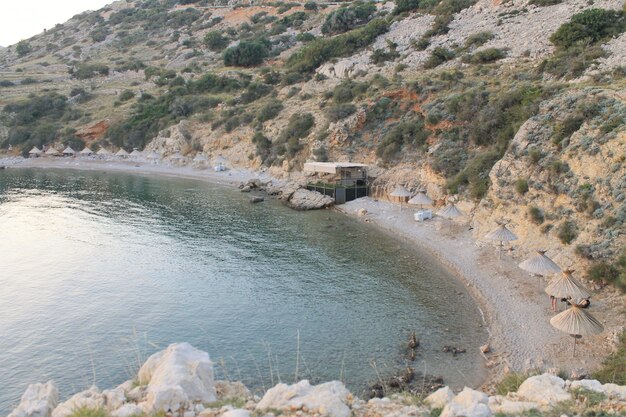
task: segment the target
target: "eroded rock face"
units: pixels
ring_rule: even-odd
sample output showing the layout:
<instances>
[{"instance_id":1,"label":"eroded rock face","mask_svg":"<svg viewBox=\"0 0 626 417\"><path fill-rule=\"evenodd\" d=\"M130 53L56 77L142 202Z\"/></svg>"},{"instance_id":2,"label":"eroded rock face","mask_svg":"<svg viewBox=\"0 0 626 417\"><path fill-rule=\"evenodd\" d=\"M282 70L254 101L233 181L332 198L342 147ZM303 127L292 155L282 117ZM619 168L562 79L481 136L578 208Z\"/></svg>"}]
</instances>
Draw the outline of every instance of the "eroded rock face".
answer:
<instances>
[{"instance_id":1,"label":"eroded rock face","mask_svg":"<svg viewBox=\"0 0 626 417\"><path fill-rule=\"evenodd\" d=\"M446 386L437 390L433 393L426 397L425 402L426 403L433 408L442 408L454 398L454 393L450 388Z\"/></svg>"},{"instance_id":2,"label":"eroded rock face","mask_svg":"<svg viewBox=\"0 0 626 417\"><path fill-rule=\"evenodd\" d=\"M74 411L81 408L94 409L104 408L106 401L105 396L99 391L97 387L94 386L89 389L76 394L66 401L57 406L52 413L52 417L66 417L72 415Z\"/></svg>"},{"instance_id":3,"label":"eroded rock face","mask_svg":"<svg viewBox=\"0 0 626 417\"><path fill-rule=\"evenodd\" d=\"M58 390L53 381L49 381L45 384L39 383L29 385L21 398L20 404L7 417L49 417L56 406L58 401Z\"/></svg>"},{"instance_id":4,"label":"eroded rock face","mask_svg":"<svg viewBox=\"0 0 626 417\"><path fill-rule=\"evenodd\" d=\"M318 192L300 188L292 193L288 201L288 205L293 208L299 210L305 210L320 209L332 206L334 204L334 200L332 197L326 196Z\"/></svg>"},{"instance_id":5,"label":"eroded rock face","mask_svg":"<svg viewBox=\"0 0 626 417\"><path fill-rule=\"evenodd\" d=\"M542 405L551 406L562 401L571 400L571 395L565 389L565 381L557 376L546 374L531 377L525 380L518 389L517 394L519 398L529 401L538 403Z\"/></svg>"},{"instance_id":6,"label":"eroded rock face","mask_svg":"<svg viewBox=\"0 0 626 417\"><path fill-rule=\"evenodd\" d=\"M489 398L489 407L493 414L499 413L506 414L520 414L534 409L538 409L539 405L533 402L519 401L514 401L502 396L495 396Z\"/></svg>"},{"instance_id":7,"label":"eroded rock face","mask_svg":"<svg viewBox=\"0 0 626 417\"><path fill-rule=\"evenodd\" d=\"M166 350L153 354L141 368L138 375L139 380L142 385L147 384L146 401L141 404L146 412L152 412L160 410L177 410L183 406L188 406L194 402L210 403L216 401L216 393L213 370L213 364L210 360L208 353L198 350L187 343L171 344Z\"/></svg>"},{"instance_id":8,"label":"eroded rock face","mask_svg":"<svg viewBox=\"0 0 626 417\"><path fill-rule=\"evenodd\" d=\"M314 386L311 386L308 380L304 380L292 385L279 384L267 391L261 401L257 404L256 409L260 411L270 409L289 410L300 409L304 407L325 416L336 417L348 417L350 414L350 409L346 403L350 394L342 382L334 381Z\"/></svg>"},{"instance_id":9,"label":"eroded rock face","mask_svg":"<svg viewBox=\"0 0 626 417\"><path fill-rule=\"evenodd\" d=\"M444 408L441 414L441 417L456 417L460 416L469 417L490 417L492 414L488 404L489 399L487 395L481 392L465 387L461 392L452 399Z\"/></svg>"}]
</instances>

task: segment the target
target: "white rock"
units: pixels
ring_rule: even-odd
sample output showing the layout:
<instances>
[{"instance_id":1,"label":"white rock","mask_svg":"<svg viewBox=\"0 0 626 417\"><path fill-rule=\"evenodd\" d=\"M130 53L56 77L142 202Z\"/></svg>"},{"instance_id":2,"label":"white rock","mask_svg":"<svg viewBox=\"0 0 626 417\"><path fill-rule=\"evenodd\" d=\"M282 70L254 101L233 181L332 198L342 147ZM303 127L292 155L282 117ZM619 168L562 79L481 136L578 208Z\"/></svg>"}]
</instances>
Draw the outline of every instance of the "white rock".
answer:
<instances>
[{"instance_id":1,"label":"white rock","mask_svg":"<svg viewBox=\"0 0 626 417\"><path fill-rule=\"evenodd\" d=\"M611 398L614 398L619 399L623 401L626 401L626 386L621 386L616 384L610 383L608 383L603 385L604 392Z\"/></svg>"},{"instance_id":2,"label":"white rock","mask_svg":"<svg viewBox=\"0 0 626 417\"><path fill-rule=\"evenodd\" d=\"M210 403L216 401L216 394L213 371L213 364L210 360L208 353L198 350L187 343L171 344L166 350L153 354L141 368L138 375L139 380L142 385L147 384L147 393L146 400L141 406L148 412L154 412L160 410L177 410L182 406L187 406L196 401Z\"/></svg>"},{"instance_id":3,"label":"white rock","mask_svg":"<svg viewBox=\"0 0 626 417\"><path fill-rule=\"evenodd\" d=\"M441 417L455 417L459 416L468 417L490 417L492 414L488 404L488 396L481 392L465 387L461 392L452 399L444 408L441 414Z\"/></svg>"},{"instance_id":4,"label":"white rock","mask_svg":"<svg viewBox=\"0 0 626 417\"><path fill-rule=\"evenodd\" d=\"M116 410L120 408L126 401L126 395L122 387L118 387L112 390L104 390L102 393L105 398L105 406L107 410Z\"/></svg>"},{"instance_id":5,"label":"white rock","mask_svg":"<svg viewBox=\"0 0 626 417\"><path fill-rule=\"evenodd\" d=\"M251 393L248 389L244 384L240 382L220 381L216 381L215 384L217 400L222 400L240 398L246 400L252 397Z\"/></svg>"},{"instance_id":6,"label":"white rock","mask_svg":"<svg viewBox=\"0 0 626 417\"><path fill-rule=\"evenodd\" d=\"M53 381L49 381L45 384L39 383L29 385L21 398L20 404L10 413L8 417L49 417L52 411L56 407L58 400L58 390Z\"/></svg>"},{"instance_id":7,"label":"white rock","mask_svg":"<svg viewBox=\"0 0 626 417\"><path fill-rule=\"evenodd\" d=\"M564 389L565 385L564 380L556 376L548 374L544 374L531 377L525 380L518 389L517 396L524 400L536 402L542 405L550 406L562 401L571 400L571 395Z\"/></svg>"},{"instance_id":8,"label":"white rock","mask_svg":"<svg viewBox=\"0 0 626 417\"><path fill-rule=\"evenodd\" d=\"M445 386L445 387L439 389L428 396L424 401L432 408L444 408L446 404L448 404L454 397L454 393L449 387Z\"/></svg>"},{"instance_id":9,"label":"white rock","mask_svg":"<svg viewBox=\"0 0 626 417\"><path fill-rule=\"evenodd\" d=\"M595 380L590 380L585 379L581 380L576 380L571 382L570 386L570 390L584 389L596 392L604 392L603 385L599 381Z\"/></svg>"},{"instance_id":10,"label":"white rock","mask_svg":"<svg viewBox=\"0 0 626 417\"><path fill-rule=\"evenodd\" d=\"M250 413L246 410L240 409L234 409L228 411L224 413L221 417L250 417Z\"/></svg>"},{"instance_id":11,"label":"white rock","mask_svg":"<svg viewBox=\"0 0 626 417\"><path fill-rule=\"evenodd\" d=\"M306 407L312 411L317 410L320 414L332 417L348 417L350 414L350 410L346 403L349 393L344 384L338 381L333 381L315 386L311 386L308 380L303 380L294 385L279 384L268 390L256 407L257 410L263 410L272 408L283 410Z\"/></svg>"},{"instance_id":12,"label":"white rock","mask_svg":"<svg viewBox=\"0 0 626 417\"><path fill-rule=\"evenodd\" d=\"M52 417L66 417L72 415L78 408L97 409L105 407L105 396L94 386L89 389L76 394L66 401L58 405L52 412Z\"/></svg>"},{"instance_id":13,"label":"white rock","mask_svg":"<svg viewBox=\"0 0 626 417\"><path fill-rule=\"evenodd\" d=\"M507 398L503 396L494 396L489 398L489 407L492 413L513 414L520 414L530 410L538 409L540 405L534 402L514 401Z\"/></svg>"},{"instance_id":14,"label":"white rock","mask_svg":"<svg viewBox=\"0 0 626 417\"><path fill-rule=\"evenodd\" d=\"M111 417L126 417L139 416L144 414L144 409L139 406L135 404L125 404L111 413Z\"/></svg>"},{"instance_id":15,"label":"white rock","mask_svg":"<svg viewBox=\"0 0 626 417\"><path fill-rule=\"evenodd\" d=\"M320 209L332 206L334 204L334 200L332 197L324 195L316 191L311 191L307 189L301 188L295 191L291 196L288 201L289 206L298 210L307 210Z\"/></svg>"}]
</instances>

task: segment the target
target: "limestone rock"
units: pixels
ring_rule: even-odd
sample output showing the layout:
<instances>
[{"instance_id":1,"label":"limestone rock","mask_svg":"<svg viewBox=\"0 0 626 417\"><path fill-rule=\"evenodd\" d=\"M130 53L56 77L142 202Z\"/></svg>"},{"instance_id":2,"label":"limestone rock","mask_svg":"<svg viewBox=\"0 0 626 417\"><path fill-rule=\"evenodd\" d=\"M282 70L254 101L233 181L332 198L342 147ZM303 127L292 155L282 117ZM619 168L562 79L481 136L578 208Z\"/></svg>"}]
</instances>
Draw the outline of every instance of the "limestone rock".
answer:
<instances>
[{"instance_id":1,"label":"limestone rock","mask_svg":"<svg viewBox=\"0 0 626 417\"><path fill-rule=\"evenodd\" d=\"M308 380L303 380L293 385L279 384L268 390L256 407L257 410L275 409L286 410L296 410L305 407L309 410L314 411L325 416L336 417L347 417L351 414L346 402L350 393L340 381L334 381L314 386L311 386Z\"/></svg>"},{"instance_id":2,"label":"limestone rock","mask_svg":"<svg viewBox=\"0 0 626 417\"><path fill-rule=\"evenodd\" d=\"M485 344L480 347L480 351L484 354L489 353L491 350L491 348L489 344Z\"/></svg>"},{"instance_id":3,"label":"limestone rock","mask_svg":"<svg viewBox=\"0 0 626 417\"><path fill-rule=\"evenodd\" d=\"M145 411L141 407L135 404L125 404L111 413L111 417L129 417L143 415Z\"/></svg>"},{"instance_id":4,"label":"limestone rock","mask_svg":"<svg viewBox=\"0 0 626 417\"><path fill-rule=\"evenodd\" d=\"M111 390L104 390L102 393L105 398L105 405L108 410L115 410L121 407L126 401L126 395L124 390L121 386Z\"/></svg>"},{"instance_id":5,"label":"limestone rock","mask_svg":"<svg viewBox=\"0 0 626 417\"><path fill-rule=\"evenodd\" d=\"M492 413L497 414L495 413L508 414L521 414L531 410L539 408L539 404L534 402L514 401L502 396L495 396L489 398L489 407Z\"/></svg>"},{"instance_id":6,"label":"limestone rock","mask_svg":"<svg viewBox=\"0 0 626 417\"><path fill-rule=\"evenodd\" d=\"M556 376L548 374L544 374L531 377L525 380L518 389L517 396L526 400L536 402L542 405L551 406L559 402L571 399L571 395L565 391L565 384L564 380Z\"/></svg>"},{"instance_id":7,"label":"limestone rock","mask_svg":"<svg viewBox=\"0 0 626 417\"><path fill-rule=\"evenodd\" d=\"M325 208L333 205L334 201L332 197L326 196L318 192L302 188L295 190L288 201L289 206L298 210L308 210Z\"/></svg>"},{"instance_id":8,"label":"limestone rock","mask_svg":"<svg viewBox=\"0 0 626 417\"><path fill-rule=\"evenodd\" d=\"M367 215L368 212L367 211L365 208L360 208L359 210L358 208L357 214L359 217L363 217Z\"/></svg>"},{"instance_id":9,"label":"limestone rock","mask_svg":"<svg viewBox=\"0 0 626 417\"><path fill-rule=\"evenodd\" d=\"M492 414L488 404L488 396L481 392L465 387L461 392L452 399L444 408L441 414L441 417L455 417L459 416L468 417L490 417Z\"/></svg>"},{"instance_id":10,"label":"limestone rock","mask_svg":"<svg viewBox=\"0 0 626 417\"><path fill-rule=\"evenodd\" d=\"M445 387L439 389L431 394L427 398L426 396L425 402L433 408L442 408L451 401L454 397L454 393L449 387L445 386Z\"/></svg>"},{"instance_id":11,"label":"limestone rock","mask_svg":"<svg viewBox=\"0 0 626 417\"><path fill-rule=\"evenodd\" d=\"M66 417L72 415L76 409L82 408L95 409L103 408L105 405L105 396L94 386L89 389L76 394L66 401L60 404L53 410L52 417Z\"/></svg>"},{"instance_id":12,"label":"limestone rock","mask_svg":"<svg viewBox=\"0 0 626 417\"><path fill-rule=\"evenodd\" d=\"M216 395L218 400L222 400L238 398L244 399L246 400L252 397L252 394L244 384L240 382L220 381L216 381L215 384L216 391Z\"/></svg>"},{"instance_id":13,"label":"limestone rock","mask_svg":"<svg viewBox=\"0 0 626 417\"><path fill-rule=\"evenodd\" d=\"M192 402L199 401L207 403L216 401L216 394L213 371L213 364L210 360L208 353L198 350L187 343L171 344L166 350L156 353L149 358L139 371L138 377L141 384L147 384L147 392L146 401L142 406L148 412L171 409L178 410L181 406L188 405Z\"/></svg>"},{"instance_id":14,"label":"limestone rock","mask_svg":"<svg viewBox=\"0 0 626 417\"><path fill-rule=\"evenodd\" d=\"M49 417L52 411L57 404L58 398L58 390L53 381L49 381L45 384L39 383L29 385L21 398L20 404L10 413L8 417Z\"/></svg>"},{"instance_id":15,"label":"limestone rock","mask_svg":"<svg viewBox=\"0 0 626 417\"><path fill-rule=\"evenodd\" d=\"M222 417L250 417L250 413L246 410L240 409L235 409L227 411L223 415L222 413Z\"/></svg>"},{"instance_id":16,"label":"limestone rock","mask_svg":"<svg viewBox=\"0 0 626 417\"><path fill-rule=\"evenodd\" d=\"M596 392L604 392L603 385L599 381L595 380L590 380L585 379L581 380L576 380L571 382L570 386L570 390L584 389Z\"/></svg>"},{"instance_id":17,"label":"limestone rock","mask_svg":"<svg viewBox=\"0 0 626 417\"><path fill-rule=\"evenodd\" d=\"M622 401L626 401L626 386L622 386L615 384L611 383L603 384L603 390L609 398L614 398L618 399Z\"/></svg>"}]
</instances>

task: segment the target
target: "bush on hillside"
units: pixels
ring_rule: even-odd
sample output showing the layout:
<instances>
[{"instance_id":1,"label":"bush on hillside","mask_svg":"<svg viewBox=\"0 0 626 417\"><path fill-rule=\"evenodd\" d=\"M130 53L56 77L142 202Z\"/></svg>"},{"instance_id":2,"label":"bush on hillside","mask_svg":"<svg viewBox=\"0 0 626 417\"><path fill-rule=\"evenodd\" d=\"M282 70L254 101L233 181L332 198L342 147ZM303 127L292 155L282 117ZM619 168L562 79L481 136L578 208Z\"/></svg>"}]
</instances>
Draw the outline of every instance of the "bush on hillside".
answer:
<instances>
[{"instance_id":1,"label":"bush on hillside","mask_svg":"<svg viewBox=\"0 0 626 417\"><path fill-rule=\"evenodd\" d=\"M341 103L343 104L338 104L331 106L326 109L325 113L329 121L336 122L349 116L356 112L356 106L351 103Z\"/></svg>"},{"instance_id":2,"label":"bush on hillside","mask_svg":"<svg viewBox=\"0 0 626 417\"><path fill-rule=\"evenodd\" d=\"M19 57L22 57L32 52L32 48L29 42L25 40L22 40L18 42L18 43L15 50Z\"/></svg>"},{"instance_id":3,"label":"bush on hillside","mask_svg":"<svg viewBox=\"0 0 626 417\"><path fill-rule=\"evenodd\" d=\"M93 64L81 63L76 68L71 70L74 77L80 80L89 79L100 75L105 76L109 74L109 67L104 64Z\"/></svg>"},{"instance_id":4,"label":"bush on hillside","mask_svg":"<svg viewBox=\"0 0 626 417\"><path fill-rule=\"evenodd\" d=\"M266 121L270 120L276 117L284 107L280 101L276 100L272 100L261 107L257 112L256 117L258 121L262 123Z\"/></svg>"},{"instance_id":5,"label":"bush on hillside","mask_svg":"<svg viewBox=\"0 0 626 417\"><path fill-rule=\"evenodd\" d=\"M593 373L593 378L596 379L602 383L612 383L620 385L626 385L626 330L621 333L619 344L616 351L611 354L604 360L601 368Z\"/></svg>"},{"instance_id":6,"label":"bush on hillside","mask_svg":"<svg viewBox=\"0 0 626 417\"><path fill-rule=\"evenodd\" d=\"M444 47L436 47L431 53L431 54L424 64L424 68L430 69L438 66L449 60L453 59L455 56L454 52Z\"/></svg>"},{"instance_id":7,"label":"bush on hillside","mask_svg":"<svg viewBox=\"0 0 626 417\"><path fill-rule=\"evenodd\" d=\"M228 46L228 38L224 37L219 31L211 31L207 32L203 40L204 45L211 51L219 52Z\"/></svg>"},{"instance_id":8,"label":"bush on hillside","mask_svg":"<svg viewBox=\"0 0 626 417\"><path fill-rule=\"evenodd\" d=\"M491 63L506 57L506 53L504 50L496 48L488 48L477 52L472 55L467 55L463 56L462 61L465 63L480 64Z\"/></svg>"},{"instance_id":9,"label":"bush on hillside","mask_svg":"<svg viewBox=\"0 0 626 417\"><path fill-rule=\"evenodd\" d=\"M369 21L376 10L376 6L372 2L362 3L357 2L347 7L343 7L336 10L327 15L326 19L321 29L323 34L336 34L345 32L353 29L358 26L366 23Z\"/></svg>"},{"instance_id":10,"label":"bush on hillside","mask_svg":"<svg viewBox=\"0 0 626 417\"><path fill-rule=\"evenodd\" d=\"M538 225L542 224L545 220L545 216L542 210L537 207L531 205L528 209L528 213L532 222L537 225Z\"/></svg>"},{"instance_id":11,"label":"bush on hillside","mask_svg":"<svg viewBox=\"0 0 626 417\"><path fill-rule=\"evenodd\" d=\"M226 49L223 54L223 59L224 65L229 66L252 67L261 64L268 55L269 52L267 43L262 41L256 40L258 41L242 41L236 46Z\"/></svg>"},{"instance_id":12,"label":"bush on hillside","mask_svg":"<svg viewBox=\"0 0 626 417\"><path fill-rule=\"evenodd\" d=\"M423 117L416 117L402 122L392 128L383 138L377 148L377 155L382 158L384 162L388 162L394 159L400 153L404 146L411 146L418 149L424 145L430 133L426 130Z\"/></svg>"},{"instance_id":13,"label":"bush on hillside","mask_svg":"<svg viewBox=\"0 0 626 417\"><path fill-rule=\"evenodd\" d=\"M573 15L570 21L560 26L558 30L550 37L551 41L557 48L566 49L576 44L584 43L591 44L611 38L620 34L626 30L626 19L622 11L607 10L595 8L596 9L589 9Z\"/></svg>"},{"instance_id":14,"label":"bush on hillside","mask_svg":"<svg viewBox=\"0 0 626 417\"><path fill-rule=\"evenodd\" d=\"M575 222L568 220L561 223L557 229L557 235L560 240L563 244L569 244L577 237L578 233L577 227Z\"/></svg>"}]
</instances>

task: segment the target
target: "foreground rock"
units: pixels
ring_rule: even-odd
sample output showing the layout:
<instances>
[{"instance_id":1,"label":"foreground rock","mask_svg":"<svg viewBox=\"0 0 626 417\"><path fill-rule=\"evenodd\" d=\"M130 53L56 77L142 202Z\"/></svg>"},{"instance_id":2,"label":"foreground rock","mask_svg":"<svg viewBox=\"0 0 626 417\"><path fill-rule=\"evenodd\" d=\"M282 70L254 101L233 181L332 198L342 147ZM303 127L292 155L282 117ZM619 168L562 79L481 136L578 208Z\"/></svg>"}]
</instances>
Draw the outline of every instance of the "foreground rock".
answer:
<instances>
[{"instance_id":1,"label":"foreground rock","mask_svg":"<svg viewBox=\"0 0 626 417\"><path fill-rule=\"evenodd\" d=\"M79 392L57 406L57 389L53 382L31 385L25 392L19 405L8 417L69 417L79 409L103 410L110 417L152 416L164 413L168 416L189 417L272 417L278 415L304 417L420 417L431 415L435 410L443 417L491 417L498 414L511 415L558 412L569 415L626 415L626 386L603 384L594 380L567 381L550 374L533 376L524 381L516 392L492 396L466 387L456 395L449 387L431 388L422 405L414 400L425 396L421 391L417 397L408 384L406 392L389 394L381 398L373 398L367 401L353 396L342 382L334 381L312 386L307 379L291 385L281 383L270 389L260 398L255 396L240 382L214 381L213 366L208 354L185 343L171 345L166 349L151 356L141 368L137 379L125 382L117 387L100 392L96 387ZM589 393L594 395L594 405L589 402Z\"/></svg>"},{"instance_id":2,"label":"foreground rock","mask_svg":"<svg viewBox=\"0 0 626 417\"><path fill-rule=\"evenodd\" d=\"M57 405L58 397L58 390L54 382L50 381L44 384L40 383L30 385L23 394L19 406L7 417L48 417Z\"/></svg>"},{"instance_id":3,"label":"foreground rock","mask_svg":"<svg viewBox=\"0 0 626 417\"><path fill-rule=\"evenodd\" d=\"M141 368L138 375L139 383L147 386L147 392L146 401L142 405L147 412L154 412L160 410L176 410L196 402L209 403L217 401L213 371L213 364L210 360L208 353L196 349L187 343L170 345L166 350L153 354Z\"/></svg>"},{"instance_id":4,"label":"foreground rock","mask_svg":"<svg viewBox=\"0 0 626 417\"><path fill-rule=\"evenodd\" d=\"M350 409L347 404L350 393L341 382L335 381L315 386L311 386L308 380L304 380L292 385L279 384L268 391L257 405L255 409L260 410L276 409L290 411L305 409L324 415L335 417L348 417L350 414Z\"/></svg>"},{"instance_id":5,"label":"foreground rock","mask_svg":"<svg viewBox=\"0 0 626 417\"><path fill-rule=\"evenodd\" d=\"M333 197L326 196L318 192L308 190L303 188L299 188L293 192L287 201L288 205L293 208L299 210L309 210L326 208L331 206L335 203Z\"/></svg>"}]
</instances>

